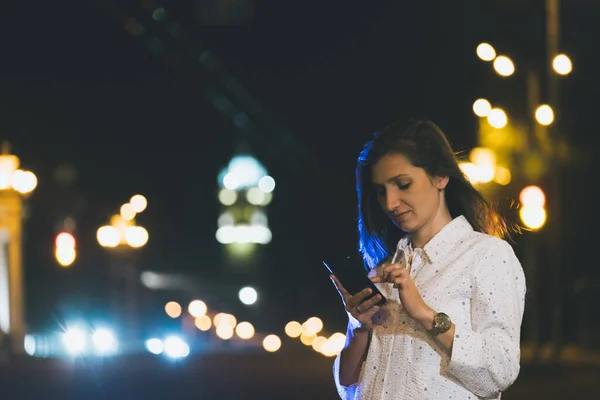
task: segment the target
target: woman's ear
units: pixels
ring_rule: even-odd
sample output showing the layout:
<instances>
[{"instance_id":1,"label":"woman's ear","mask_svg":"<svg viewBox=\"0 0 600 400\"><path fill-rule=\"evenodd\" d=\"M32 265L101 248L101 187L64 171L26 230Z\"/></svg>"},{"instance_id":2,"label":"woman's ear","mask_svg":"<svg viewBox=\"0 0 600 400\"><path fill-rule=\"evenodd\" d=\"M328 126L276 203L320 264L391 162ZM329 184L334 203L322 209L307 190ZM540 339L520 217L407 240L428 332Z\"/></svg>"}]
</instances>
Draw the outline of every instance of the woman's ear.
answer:
<instances>
[{"instance_id":1,"label":"woman's ear","mask_svg":"<svg viewBox=\"0 0 600 400\"><path fill-rule=\"evenodd\" d=\"M438 189L440 191L444 190L447 185L449 181L449 177L447 176L440 177L438 176L436 177L434 177L433 183Z\"/></svg>"}]
</instances>

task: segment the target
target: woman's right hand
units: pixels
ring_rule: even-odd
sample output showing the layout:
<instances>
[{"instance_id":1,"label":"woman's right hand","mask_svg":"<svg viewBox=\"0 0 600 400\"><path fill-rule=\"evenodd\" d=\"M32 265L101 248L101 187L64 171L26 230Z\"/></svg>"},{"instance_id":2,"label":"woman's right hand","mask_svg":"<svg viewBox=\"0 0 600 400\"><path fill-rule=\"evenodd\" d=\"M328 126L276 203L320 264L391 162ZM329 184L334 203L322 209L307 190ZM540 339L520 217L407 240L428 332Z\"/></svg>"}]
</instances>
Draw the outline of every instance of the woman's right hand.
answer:
<instances>
[{"instance_id":1,"label":"woman's right hand","mask_svg":"<svg viewBox=\"0 0 600 400\"><path fill-rule=\"evenodd\" d=\"M372 293L371 288L366 288L354 295L351 295L333 274L330 277L339 293L345 306L346 311L354 318L360 322L362 328L367 328L369 329L373 327L372 317L379 311L380 307L376 305L381 299L381 295L377 295L365 301Z\"/></svg>"}]
</instances>

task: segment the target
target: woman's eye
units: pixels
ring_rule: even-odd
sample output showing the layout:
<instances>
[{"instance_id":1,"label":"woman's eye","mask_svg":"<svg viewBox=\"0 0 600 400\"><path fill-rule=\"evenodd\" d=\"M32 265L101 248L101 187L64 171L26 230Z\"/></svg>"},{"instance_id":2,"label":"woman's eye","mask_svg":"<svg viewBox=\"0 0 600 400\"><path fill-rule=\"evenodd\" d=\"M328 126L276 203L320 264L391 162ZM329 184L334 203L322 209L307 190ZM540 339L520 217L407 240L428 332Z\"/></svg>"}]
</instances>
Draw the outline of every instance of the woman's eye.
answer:
<instances>
[{"instance_id":1,"label":"woman's eye","mask_svg":"<svg viewBox=\"0 0 600 400\"><path fill-rule=\"evenodd\" d=\"M398 183L397 185L399 189L403 190L407 190L410 186L410 183L406 184L402 184Z\"/></svg>"}]
</instances>

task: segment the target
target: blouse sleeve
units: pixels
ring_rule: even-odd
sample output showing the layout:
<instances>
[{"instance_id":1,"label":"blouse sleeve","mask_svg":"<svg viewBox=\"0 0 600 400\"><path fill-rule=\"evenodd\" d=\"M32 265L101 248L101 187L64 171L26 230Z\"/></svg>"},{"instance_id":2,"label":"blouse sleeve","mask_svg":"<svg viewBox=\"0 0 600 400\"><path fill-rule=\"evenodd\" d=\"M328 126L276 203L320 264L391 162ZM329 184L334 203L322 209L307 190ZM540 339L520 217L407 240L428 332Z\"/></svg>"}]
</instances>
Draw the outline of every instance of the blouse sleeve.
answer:
<instances>
[{"instance_id":1,"label":"blouse sleeve","mask_svg":"<svg viewBox=\"0 0 600 400\"><path fill-rule=\"evenodd\" d=\"M520 333L523 314L526 289L524 273L520 263L515 255L511 246L506 241L494 241L490 249L482 258L472 277L471 319L472 325L471 330L461 324L456 325L452 353L445 371L458 380L469 390L483 398L496 397L516 380L520 369Z\"/></svg>"}]
</instances>

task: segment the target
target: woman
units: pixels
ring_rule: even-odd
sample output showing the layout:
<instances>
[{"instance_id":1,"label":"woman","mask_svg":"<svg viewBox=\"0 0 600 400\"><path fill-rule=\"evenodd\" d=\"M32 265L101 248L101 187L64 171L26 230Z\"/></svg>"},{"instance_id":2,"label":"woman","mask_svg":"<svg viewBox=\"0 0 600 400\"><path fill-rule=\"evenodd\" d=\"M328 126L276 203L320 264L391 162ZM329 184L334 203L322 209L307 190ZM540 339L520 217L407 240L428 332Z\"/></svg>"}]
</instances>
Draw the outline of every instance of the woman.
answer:
<instances>
[{"instance_id":1,"label":"woman","mask_svg":"<svg viewBox=\"0 0 600 400\"><path fill-rule=\"evenodd\" d=\"M346 346L334 362L334 377L340 396L345 399L497 399L515 380L519 372L520 334L526 288L523 270L510 245L501 239L506 233L506 225L486 200L466 179L444 134L436 125L428 121L409 121L408 125L394 124L375 136L358 157L357 172L359 249L370 271L369 276L388 301L381 308L376 305L380 299L378 295L363 302L370 294L368 288L358 293L348 293L334 275L330 276L342 297L349 318ZM399 261L390 262L395 252Z\"/></svg>"}]
</instances>

